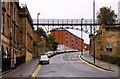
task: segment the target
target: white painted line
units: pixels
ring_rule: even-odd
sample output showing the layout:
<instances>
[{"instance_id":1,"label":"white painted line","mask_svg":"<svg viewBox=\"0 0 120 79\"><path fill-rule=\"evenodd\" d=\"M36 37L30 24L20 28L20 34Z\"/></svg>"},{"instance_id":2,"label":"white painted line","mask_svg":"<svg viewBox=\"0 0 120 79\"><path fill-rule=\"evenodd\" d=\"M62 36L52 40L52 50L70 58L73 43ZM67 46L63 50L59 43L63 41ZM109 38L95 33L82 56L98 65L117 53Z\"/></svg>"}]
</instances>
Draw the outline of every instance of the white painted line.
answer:
<instances>
[{"instance_id":1,"label":"white painted line","mask_svg":"<svg viewBox=\"0 0 120 79\"><path fill-rule=\"evenodd\" d=\"M80 58L80 54L79 57L79 59L85 63L99 70L106 71L106 72L110 72L115 73L112 71L108 71L101 68L95 66L87 62Z\"/></svg>"}]
</instances>

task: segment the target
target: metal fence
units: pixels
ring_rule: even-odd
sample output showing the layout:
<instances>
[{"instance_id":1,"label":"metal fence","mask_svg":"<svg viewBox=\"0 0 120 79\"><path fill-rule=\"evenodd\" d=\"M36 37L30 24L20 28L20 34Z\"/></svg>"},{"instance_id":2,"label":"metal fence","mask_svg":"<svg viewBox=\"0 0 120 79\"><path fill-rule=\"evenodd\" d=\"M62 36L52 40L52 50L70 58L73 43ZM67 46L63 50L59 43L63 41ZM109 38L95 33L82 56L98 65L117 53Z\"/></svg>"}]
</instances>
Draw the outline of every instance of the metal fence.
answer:
<instances>
[{"instance_id":1,"label":"metal fence","mask_svg":"<svg viewBox=\"0 0 120 79\"><path fill-rule=\"evenodd\" d=\"M3 59L2 60L2 72L9 70L11 67L11 59L9 58L5 58Z\"/></svg>"},{"instance_id":2,"label":"metal fence","mask_svg":"<svg viewBox=\"0 0 120 79\"><path fill-rule=\"evenodd\" d=\"M6 71L11 69L11 58L6 58L2 59L2 72ZM19 56L21 57L17 57L16 60L16 64L15 65L16 67L24 63L25 63L25 56Z\"/></svg>"},{"instance_id":3,"label":"metal fence","mask_svg":"<svg viewBox=\"0 0 120 79\"><path fill-rule=\"evenodd\" d=\"M16 60L16 65L14 66L18 66L24 63L25 63L25 56L19 56L21 57L17 57Z\"/></svg>"}]
</instances>

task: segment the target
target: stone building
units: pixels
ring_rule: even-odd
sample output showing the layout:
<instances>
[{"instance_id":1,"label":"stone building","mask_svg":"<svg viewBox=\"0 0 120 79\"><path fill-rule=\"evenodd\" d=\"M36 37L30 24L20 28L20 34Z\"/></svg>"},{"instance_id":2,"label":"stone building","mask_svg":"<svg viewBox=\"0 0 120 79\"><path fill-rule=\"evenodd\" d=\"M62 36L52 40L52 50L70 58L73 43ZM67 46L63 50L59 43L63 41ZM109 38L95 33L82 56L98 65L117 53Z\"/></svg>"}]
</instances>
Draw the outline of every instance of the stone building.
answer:
<instances>
[{"instance_id":1,"label":"stone building","mask_svg":"<svg viewBox=\"0 0 120 79\"><path fill-rule=\"evenodd\" d=\"M10 69L11 68L15 68L15 67L20 65L20 64L24 63L32 58L33 52L33 31L32 20L30 16L30 14L27 8L28 7L21 7L19 6L19 2L2 2L2 24L1 29L2 27L1 32L2 32L1 37L1 42L2 58L2 71L5 71Z\"/></svg>"},{"instance_id":2,"label":"stone building","mask_svg":"<svg viewBox=\"0 0 120 79\"><path fill-rule=\"evenodd\" d=\"M26 5L22 5L20 10L19 11L19 21L21 36L21 41L22 39L21 43L22 41L21 45L22 43L21 48L21 53L26 56L26 61L30 60L32 58L33 52L33 28L34 30L32 23L32 19L28 10L27 6Z\"/></svg>"},{"instance_id":3,"label":"stone building","mask_svg":"<svg viewBox=\"0 0 120 79\"><path fill-rule=\"evenodd\" d=\"M2 58L3 62L2 60L3 64L2 62L3 67L1 68L5 69L2 71L9 69L11 66L11 68L15 67L16 64L18 64L18 62L16 62L17 57L19 57L19 55L18 55L20 52L20 47L18 39L20 38L18 38L19 34L19 30L18 27L19 29L18 21L19 23L18 15L18 11L20 7L19 8L19 3L17 2L3 2L2 5L2 28L1 26L2 30L1 28L2 34L1 33L2 44L2 48L1 46L2 52ZM8 64L5 64L6 63Z\"/></svg>"},{"instance_id":4,"label":"stone building","mask_svg":"<svg viewBox=\"0 0 120 79\"><path fill-rule=\"evenodd\" d=\"M100 55L108 55L108 53L106 49L108 43L109 44L112 46L112 51L110 53L111 56L116 56L120 55L120 27L118 26L102 26L104 25L100 26L99 30L96 35L95 38L95 54L97 58L100 58ZM91 48L90 51L92 53L94 53L94 44L93 44L89 47ZM91 43L92 41L94 39L91 39Z\"/></svg>"}]
</instances>

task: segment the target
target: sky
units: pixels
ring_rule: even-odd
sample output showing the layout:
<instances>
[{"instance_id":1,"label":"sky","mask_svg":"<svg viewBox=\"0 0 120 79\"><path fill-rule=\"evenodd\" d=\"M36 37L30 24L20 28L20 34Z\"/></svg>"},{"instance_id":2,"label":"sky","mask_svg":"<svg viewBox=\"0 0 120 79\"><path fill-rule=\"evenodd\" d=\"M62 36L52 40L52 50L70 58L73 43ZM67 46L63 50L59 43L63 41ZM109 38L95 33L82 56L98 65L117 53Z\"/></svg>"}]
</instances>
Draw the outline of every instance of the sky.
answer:
<instances>
[{"instance_id":1,"label":"sky","mask_svg":"<svg viewBox=\"0 0 120 79\"><path fill-rule=\"evenodd\" d=\"M40 13L40 14L39 18L42 19L82 19L80 18L88 19L92 19L93 17L93 0L19 0L20 4L26 4L33 19L36 19L37 18L37 14ZM120 0L95 0L95 12L97 17L97 13L101 7L106 6L111 7L112 10L115 10L116 15L118 12L118 3ZM83 36L84 36L85 43L89 43L89 39L88 35L84 34ZM80 32L76 31L76 32L72 30L69 30L74 33L76 34L74 35L80 35Z\"/></svg>"}]
</instances>

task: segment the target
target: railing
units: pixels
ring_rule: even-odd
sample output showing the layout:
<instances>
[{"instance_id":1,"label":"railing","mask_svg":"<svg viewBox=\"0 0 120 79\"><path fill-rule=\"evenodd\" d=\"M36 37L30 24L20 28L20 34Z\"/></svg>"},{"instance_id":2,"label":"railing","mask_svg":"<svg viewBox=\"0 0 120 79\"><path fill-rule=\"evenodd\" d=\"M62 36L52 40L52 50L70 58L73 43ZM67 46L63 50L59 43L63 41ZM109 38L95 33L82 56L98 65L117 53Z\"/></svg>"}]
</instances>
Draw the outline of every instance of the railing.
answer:
<instances>
[{"instance_id":1,"label":"railing","mask_svg":"<svg viewBox=\"0 0 120 79\"><path fill-rule=\"evenodd\" d=\"M37 24L37 19L33 19L33 25L100 25L100 22L99 24L97 18L94 23L93 19L38 19L39 22ZM120 21L116 20L117 21L113 24L108 24L111 25L120 25Z\"/></svg>"},{"instance_id":2,"label":"railing","mask_svg":"<svg viewBox=\"0 0 120 79\"><path fill-rule=\"evenodd\" d=\"M9 70L11 67L11 59L9 58L5 58L3 59L2 60L2 72Z\"/></svg>"},{"instance_id":3,"label":"railing","mask_svg":"<svg viewBox=\"0 0 120 79\"><path fill-rule=\"evenodd\" d=\"M37 24L37 19L33 19L33 24L35 28L36 25L40 25L41 26L48 32L52 30L61 29L70 29L79 30L84 32L88 34L94 34L98 31L96 30L99 30L99 26L102 24L98 23L98 22L97 18L94 23L93 19L38 19L38 23ZM116 27L117 26L118 27L119 26L120 28L120 21L116 20L117 21L113 24L105 24L108 25L114 25Z\"/></svg>"}]
</instances>

